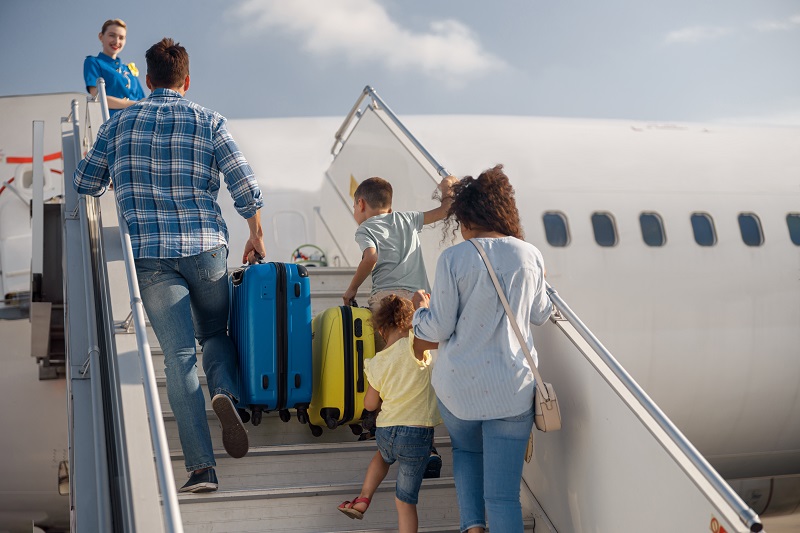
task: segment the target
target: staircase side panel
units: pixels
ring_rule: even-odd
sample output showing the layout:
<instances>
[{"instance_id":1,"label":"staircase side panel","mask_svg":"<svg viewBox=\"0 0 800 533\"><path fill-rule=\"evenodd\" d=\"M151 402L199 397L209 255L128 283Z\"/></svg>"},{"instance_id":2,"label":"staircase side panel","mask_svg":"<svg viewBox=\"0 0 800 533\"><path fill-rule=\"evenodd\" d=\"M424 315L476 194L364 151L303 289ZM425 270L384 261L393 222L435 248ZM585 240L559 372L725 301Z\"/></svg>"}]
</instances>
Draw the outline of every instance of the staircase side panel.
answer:
<instances>
[{"instance_id":1,"label":"staircase side panel","mask_svg":"<svg viewBox=\"0 0 800 533\"><path fill-rule=\"evenodd\" d=\"M552 433L534 432L534 459L525 467L524 478L557 530L580 532L642 530L665 533L685 530L708 531L714 519L729 532L745 532L749 530L676 446L591 350L567 323L559 323L574 335L575 344L552 322L534 330L543 379L553 383L557 392L563 420L563 430ZM676 384L676 394L680 392L680 385Z\"/></svg>"}]
</instances>

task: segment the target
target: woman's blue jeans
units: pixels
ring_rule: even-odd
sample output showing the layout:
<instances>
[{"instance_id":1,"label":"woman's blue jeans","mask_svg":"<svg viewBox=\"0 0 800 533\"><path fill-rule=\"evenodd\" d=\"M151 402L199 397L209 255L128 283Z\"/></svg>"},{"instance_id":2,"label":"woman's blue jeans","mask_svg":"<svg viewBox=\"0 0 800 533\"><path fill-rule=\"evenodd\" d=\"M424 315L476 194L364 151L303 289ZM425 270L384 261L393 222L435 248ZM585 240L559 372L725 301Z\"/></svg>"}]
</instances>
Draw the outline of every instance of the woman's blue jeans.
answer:
<instances>
[{"instance_id":1,"label":"woman's blue jeans","mask_svg":"<svg viewBox=\"0 0 800 533\"><path fill-rule=\"evenodd\" d=\"M492 531L507 533L523 533L523 522L520 498L520 486L525 453L533 422L533 409L509 418L486 420L463 420L456 417L439 401L439 410L450 435L453 453L453 469L460 514L460 528L462 532L474 527L486 527L486 514Z\"/></svg>"},{"instance_id":2,"label":"woman's blue jeans","mask_svg":"<svg viewBox=\"0 0 800 533\"><path fill-rule=\"evenodd\" d=\"M221 393L227 394L238 402L238 365L236 348L227 332L229 301L227 270L227 247L221 246L194 256L165 259L136 259L135 263L143 305L163 351L169 403L175 415L187 471L192 471L215 465L212 445L205 407L205 402L197 374L195 337L202 347L203 355L202 361L211 396Z\"/></svg>"}]
</instances>

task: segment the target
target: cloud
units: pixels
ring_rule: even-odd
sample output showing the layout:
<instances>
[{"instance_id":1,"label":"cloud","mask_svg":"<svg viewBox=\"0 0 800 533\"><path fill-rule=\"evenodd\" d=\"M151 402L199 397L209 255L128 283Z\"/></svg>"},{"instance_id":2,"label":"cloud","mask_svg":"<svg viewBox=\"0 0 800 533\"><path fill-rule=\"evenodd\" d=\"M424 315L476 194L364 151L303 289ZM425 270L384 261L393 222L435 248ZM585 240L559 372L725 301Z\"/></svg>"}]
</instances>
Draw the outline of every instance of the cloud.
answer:
<instances>
[{"instance_id":1,"label":"cloud","mask_svg":"<svg viewBox=\"0 0 800 533\"><path fill-rule=\"evenodd\" d=\"M776 20L760 21L754 24L753 26L756 30L764 32L785 31L789 31L800 28L800 14L789 17L784 20Z\"/></svg>"},{"instance_id":2,"label":"cloud","mask_svg":"<svg viewBox=\"0 0 800 533\"><path fill-rule=\"evenodd\" d=\"M416 32L398 25L377 0L341 0L318 2L275 0L246 0L230 8L229 13L241 21L245 34L258 34L276 30L299 39L303 50L314 56L326 58L343 56L355 64L362 62L384 64L389 70L407 72L417 70L429 76L457 84L507 66L502 60L483 50L477 38L467 26L453 19L432 21L427 32Z\"/></svg>"},{"instance_id":3,"label":"cloud","mask_svg":"<svg viewBox=\"0 0 800 533\"><path fill-rule=\"evenodd\" d=\"M701 26L693 26L674 31L668 33L665 39L665 44L694 44L703 41L715 40L733 32L732 28Z\"/></svg>"}]
</instances>

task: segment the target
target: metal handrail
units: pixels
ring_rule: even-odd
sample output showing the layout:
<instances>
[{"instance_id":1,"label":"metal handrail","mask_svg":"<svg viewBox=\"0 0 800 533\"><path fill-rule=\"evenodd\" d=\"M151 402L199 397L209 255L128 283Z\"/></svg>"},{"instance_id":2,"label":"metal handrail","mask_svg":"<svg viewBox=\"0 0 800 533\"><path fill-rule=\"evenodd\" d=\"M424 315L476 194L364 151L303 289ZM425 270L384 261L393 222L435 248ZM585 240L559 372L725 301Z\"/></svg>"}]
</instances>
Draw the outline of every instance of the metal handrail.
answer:
<instances>
[{"instance_id":1,"label":"metal handrail","mask_svg":"<svg viewBox=\"0 0 800 533\"><path fill-rule=\"evenodd\" d=\"M371 97L374 107L382 109L395 124L429 162L435 167L438 174L442 177L447 177L449 173L416 138L405 126L372 87L367 85L363 90L361 95L345 118L342 124L335 134L335 141L330 154L336 156L343 146L346 140L345 133L352 130L349 127L353 119L357 114L360 118L359 108L360 104L367 96Z\"/></svg>"},{"instance_id":2,"label":"metal handrail","mask_svg":"<svg viewBox=\"0 0 800 533\"><path fill-rule=\"evenodd\" d=\"M569 322L592 348L606 365L645 409L706 479L735 511L743 523L753 532L762 531L763 527L758 516L725 481L649 396L573 311L550 284L546 283L548 295L564 319Z\"/></svg>"},{"instance_id":3,"label":"metal handrail","mask_svg":"<svg viewBox=\"0 0 800 533\"><path fill-rule=\"evenodd\" d=\"M96 321L94 284L90 259L84 254L83 267L84 286L86 293L86 316L87 338L89 346L86 360L80 373L90 372L93 431L94 438L96 489L98 495L105 494L104 484L108 479L108 467L105 453L106 447L105 427L101 422L103 418L103 411L102 392L100 388L99 363L99 341ZM83 194L78 201L81 240L83 251L91 250L89 230L89 211L87 202L95 199L88 200ZM96 501L98 520L98 524L104 527L110 527L111 520L106 498L98 497ZM76 138L79 138L78 102L73 99L72 104L73 127ZM80 161L80 150L76 142L76 161Z\"/></svg>"},{"instance_id":4,"label":"metal handrail","mask_svg":"<svg viewBox=\"0 0 800 533\"><path fill-rule=\"evenodd\" d=\"M156 381L149 342L147 337L143 306L136 273L129 229L120 209L117 207L117 215L129 293L131 297L131 308L140 361L145 371L144 382L145 396L152 442L154 449L158 477L165 513L165 528L170 533L183 533L183 527L169 452ZM110 118L104 79L98 78L97 85L102 117L105 122Z\"/></svg>"}]
</instances>

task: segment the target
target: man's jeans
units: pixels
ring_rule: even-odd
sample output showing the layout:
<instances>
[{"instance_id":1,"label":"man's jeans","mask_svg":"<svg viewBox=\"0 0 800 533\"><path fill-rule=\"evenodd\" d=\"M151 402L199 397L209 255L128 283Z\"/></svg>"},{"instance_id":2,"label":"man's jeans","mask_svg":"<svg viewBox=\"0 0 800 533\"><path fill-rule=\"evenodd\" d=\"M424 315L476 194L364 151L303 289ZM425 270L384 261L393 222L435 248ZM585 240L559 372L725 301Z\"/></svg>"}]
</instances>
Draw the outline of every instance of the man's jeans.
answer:
<instances>
[{"instance_id":1,"label":"man's jeans","mask_svg":"<svg viewBox=\"0 0 800 533\"><path fill-rule=\"evenodd\" d=\"M224 392L238 402L237 351L227 332L229 298L227 274L227 247L221 246L194 256L171 259L136 259L135 263L143 305L164 353L168 398L176 419L187 472L215 465L212 445L203 396L196 369L195 337L202 347L203 356L202 360L211 396Z\"/></svg>"},{"instance_id":2,"label":"man's jeans","mask_svg":"<svg viewBox=\"0 0 800 533\"><path fill-rule=\"evenodd\" d=\"M453 453L453 469L460 514L460 529L465 531L472 527L486 527L485 508L491 531L510 533L520 533L524 530L520 500L520 486L525 453L533 422L533 409L517 416L501 419L470 421L457 418L439 401L439 410L450 435Z\"/></svg>"}]
</instances>

